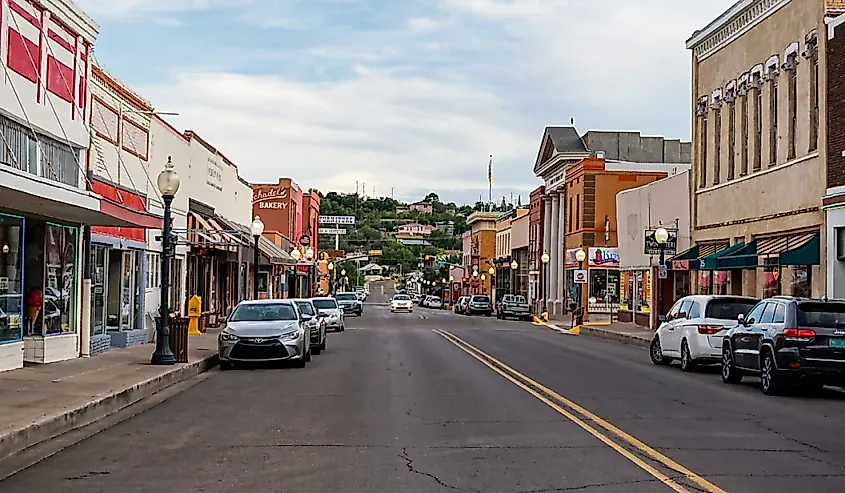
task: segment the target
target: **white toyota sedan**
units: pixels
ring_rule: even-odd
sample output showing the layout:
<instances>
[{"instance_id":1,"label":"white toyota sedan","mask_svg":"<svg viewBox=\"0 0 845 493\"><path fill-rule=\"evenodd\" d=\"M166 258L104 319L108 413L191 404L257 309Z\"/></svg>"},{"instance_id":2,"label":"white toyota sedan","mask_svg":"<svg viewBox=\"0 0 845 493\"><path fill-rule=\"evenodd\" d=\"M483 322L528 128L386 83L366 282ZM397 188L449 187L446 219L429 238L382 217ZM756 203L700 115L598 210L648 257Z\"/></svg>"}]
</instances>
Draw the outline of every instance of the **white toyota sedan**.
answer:
<instances>
[{"instance_id":1,"label":"white toyota sedan","mask_svg":"<svg viewBox=\"0 0 845 493\"><path fill-rule=\"evenodd\" d=\"M395 294L390 303L390 312L406 311L412 314L413 310L413 301L410 296L403 294Z\"/></svg>"}]
</instances>

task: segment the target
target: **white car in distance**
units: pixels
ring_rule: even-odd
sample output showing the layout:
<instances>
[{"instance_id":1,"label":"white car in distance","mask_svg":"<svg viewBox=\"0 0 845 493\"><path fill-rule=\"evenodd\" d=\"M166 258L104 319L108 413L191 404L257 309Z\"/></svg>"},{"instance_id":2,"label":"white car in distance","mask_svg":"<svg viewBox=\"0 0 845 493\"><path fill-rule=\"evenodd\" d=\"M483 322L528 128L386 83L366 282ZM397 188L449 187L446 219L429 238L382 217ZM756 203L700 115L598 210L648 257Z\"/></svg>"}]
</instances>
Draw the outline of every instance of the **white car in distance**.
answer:
<instances>
[{"instance_id":1,"label":"white car in distance","mask_svg":"<svg viewBox=\"0 0 845 493\"><path fill-rule=\"evenodd\" d=\"M396 313L394 312L405 311L412 313L413 311L413 301L410 296L403 294L395 294L391 300L390 305L390 311Z\"/></svg>"}]
</instances>

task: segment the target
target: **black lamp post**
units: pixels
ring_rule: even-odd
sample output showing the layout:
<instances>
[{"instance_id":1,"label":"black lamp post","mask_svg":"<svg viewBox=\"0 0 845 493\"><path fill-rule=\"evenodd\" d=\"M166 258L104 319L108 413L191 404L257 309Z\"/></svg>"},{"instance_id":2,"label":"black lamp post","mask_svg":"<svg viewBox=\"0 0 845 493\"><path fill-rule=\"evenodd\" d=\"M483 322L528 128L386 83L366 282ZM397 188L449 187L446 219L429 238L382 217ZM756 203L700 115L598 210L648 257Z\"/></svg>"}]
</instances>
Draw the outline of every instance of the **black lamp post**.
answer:
<instances>
[{"instance_id":1,"label":"black lamp post","mask_svg":"<svg viewBox=\"0 0 845 493\"><path fill-rule=\"evenodd\" d=\"M168 324L169 316L170 258L172 254L171 233L171 204L180 185L180 179L172 163L171 157L169 157L165 167L157 178L157 185L162 197L164 205L164 211L162 236L161 275L160 300L160 317L156 337L156 347L151 359L151 365L176 365L176 359L169 345L170 332Z\"/></svg>"},{"instance_id":2,"label":"black lamp post","mask_svg":"<svg viewBox=\"0 0 845 493\"><path fill-rule=\"evenodd\" d=\"M510 276L510 294L516 294L517 271L518 267L518 262L515 260L513 260L510 265L511 269Z\"/></svg>"},{"instance_id":3,"label":"black lamp post","mask_svg":"<svg viewBox=\"0 0 845 493\"><path fill-rule=\"evenodd\" d=\"M655 240L659 247L659 266L658 271L662 271L664 269L665 257L665 250L669 237L668 231L664 228L660 227L654 233ZM665 317L662 313L663 293L663 279L660 278L660 274L658 273L658 283L657 304L658 322L662 322Z\"/></svg>"},{"instance_id":4,"label":"black lamp post","mask_svg":"<svg viewBox=\"0 0 845 493\"><path fill-rule=\"evenodd\" d=\"M258 283L259 275L259 264L260 260L259 243L260 238L264 230L264 224L258 215L256 215L251 226L251 232L254 238L254 260L253 283L253 300L257 300L259 297L259 287Z\"/></svg>"}]
</instances>

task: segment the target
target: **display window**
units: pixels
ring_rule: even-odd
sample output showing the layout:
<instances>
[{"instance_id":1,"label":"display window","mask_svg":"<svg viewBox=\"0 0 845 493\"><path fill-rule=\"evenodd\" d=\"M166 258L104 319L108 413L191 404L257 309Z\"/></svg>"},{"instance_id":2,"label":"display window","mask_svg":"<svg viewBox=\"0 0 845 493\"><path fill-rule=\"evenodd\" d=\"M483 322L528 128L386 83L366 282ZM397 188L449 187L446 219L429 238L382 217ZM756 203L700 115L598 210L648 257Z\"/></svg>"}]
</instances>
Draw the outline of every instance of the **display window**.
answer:
<instances>
[{"instance_id":1,"label":"display window","mask_svg":"<svg viewBox=\"0 0 845 493\"><path fill-rule=\"evenodd\" d=\"M51 223L36 223L26 227L26 294L24 299L26 336L49 336L76 333L76 309L78 269L77 260L78 228Z\"/></svg>"},{"instance_id":2,"label":"display window","mask_svg":"<svg viewBox=\"0 0 845 493\"><path fill-rule=\"evenodd\" d=\"M23 332L24 298L24 230L25 218L4 214L0 214L0 344L22 341Z\"/></svg>"}]
</instances>

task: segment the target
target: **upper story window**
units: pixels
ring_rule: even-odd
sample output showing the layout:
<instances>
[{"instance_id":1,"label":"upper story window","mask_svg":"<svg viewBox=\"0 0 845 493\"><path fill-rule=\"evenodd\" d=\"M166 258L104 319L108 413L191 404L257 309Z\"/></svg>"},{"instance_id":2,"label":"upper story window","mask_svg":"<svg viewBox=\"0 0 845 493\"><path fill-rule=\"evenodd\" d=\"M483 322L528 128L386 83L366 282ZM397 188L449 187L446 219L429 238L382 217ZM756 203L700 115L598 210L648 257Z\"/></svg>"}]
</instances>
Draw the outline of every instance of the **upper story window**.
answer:
<instances>
[{"instance_id":1,"label":"upper story window","mask_svg":"<svg viewBox=\"0 0 845 493\"><path fill-rule=\"evenodd\" d=\"M798 54L798 42L791 44L786 50L784 54L784 62L781 68L787 73L788 121L788 146L787 159L793 159L796 157L797 137L797 76Z\"/></svg>"},{"instance_id":2,"label":"upper story window","mask_svg":"<svg viewBox=\"0 0 845 493\"><path fill-rule=\"evenodd\" d=\"M719 185L721 177L721 159L722 149L721 145L722 129L722 119L721 110L723 102L721 89L717 89L712 96L711 108L713 109L714 129L713 133L714 143L714 148L713 159L714 163L713 176L713 185Z\"/></svg>"},{"instance_id":3,"label":"upper story window","mask_svg":"<svg viewBox=\"0 0 845 493\"><path fill-rule=\"evenodd\" d=\"M769 83L769 165L772 166L776 165L778 161L778 129L779 117L778 104L779 100L778 81L779 75L778 56L776 54L766 62L766 77Z\"/></svg>"},{"instance_id":4,"label":"upper story window","mask_svg":"<svg viewBox=\"0 0 845 493\"><path fill-rule=\"evenodd\" d=\"M698 169L699 171L699 188L705 188L707 185L707 179L708 155L707 151L708 145L708 137L707 106L709 99L707 95L697 101L696 112L698 125L699 143Z\"/></svg>"},{"instance_id":5,"label":"upper story window","mask_svg":"<svg viewBox=\"0 0 845 493\"><path fill-rule=\"evenodd\" d=\"M749 148L749 126L750 120L749 116L748 87L748 79L749 75L745 73L738 79L737 94L740 100L739 110L740 116L740 170L739 175L744 176L748 174Z\"/></svg>"},{"instance_id":6,"label":"upper story window","mask_svg":"<svg viewBox=\"0 0 845 493\"><path fill-rule=\"evenodd\" d=\"M725 90L724 100L727 104L728 120L728 142L727 181L735 179L736 135L736 107L735 103L736 99L736 80L727 83Z\"/></svg>"},{"instance_id":7,"label":"upper story window","mask_svg":"<svg viewBox=\"0 0 845 493\"><path fill-rule=\"evenodd\" d=\"M810 71L810 79L809 96L810 100L809 136L808 152L818 150L820 109L819 108L819 67L818 44L817 32L813 30L805 36L806 48L802 54L805 59L809 60L811 64Z\"/></svg>"}]
</instances>

